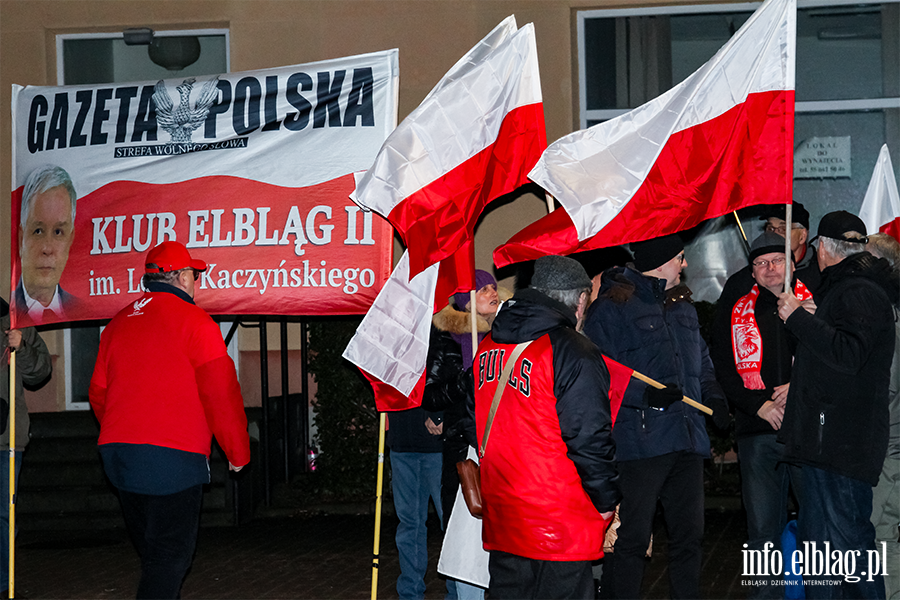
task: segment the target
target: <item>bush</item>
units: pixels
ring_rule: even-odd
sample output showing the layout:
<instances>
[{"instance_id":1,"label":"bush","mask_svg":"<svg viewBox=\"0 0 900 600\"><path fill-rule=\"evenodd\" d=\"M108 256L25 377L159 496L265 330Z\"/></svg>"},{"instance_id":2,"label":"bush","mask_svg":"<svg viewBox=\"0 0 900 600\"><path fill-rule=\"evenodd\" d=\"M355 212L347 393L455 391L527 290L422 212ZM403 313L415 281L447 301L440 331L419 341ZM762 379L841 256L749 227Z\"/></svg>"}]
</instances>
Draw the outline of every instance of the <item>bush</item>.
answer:
<instances>
[{"instance_id":1,"label":"bush","mask_svg":"<svg viewBox=\"0 0 900 600\"><path fill-rule=\"evenodd\" d=\"M339 317L312 321L309 326L309 369L315 378L318 386L314 408L317 431L315 442L320 452L315 473L306 480L312 486L306 492L320 500L346 501L374 498L376 481L378 426L378 416L371 387L357 369L341 356L361 321L360 317Z\"/></svg>"}]
</instances>

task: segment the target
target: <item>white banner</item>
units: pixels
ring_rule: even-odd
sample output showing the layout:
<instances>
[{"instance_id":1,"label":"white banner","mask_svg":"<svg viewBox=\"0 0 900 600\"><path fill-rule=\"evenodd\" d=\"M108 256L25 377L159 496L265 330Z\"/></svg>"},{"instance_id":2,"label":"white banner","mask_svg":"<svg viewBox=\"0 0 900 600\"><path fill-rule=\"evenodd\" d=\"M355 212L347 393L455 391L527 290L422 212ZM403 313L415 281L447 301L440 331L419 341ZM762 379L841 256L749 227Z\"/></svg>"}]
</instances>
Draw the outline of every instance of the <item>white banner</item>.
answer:
<instances>
[{"instance_id":1,"label":"white banner","mask_svg":"<svg viewBox=\"0 0 900 600\"><path fill-rule=\"evenodd\" d=\"M390 51L267 70L151 82L59 87L13 87L13 300L19 319L26 314L36 323L109 318L139 292L145 251L157 243L171 239L185 243L194 256L212 265L198 284L198 303L213 314L324 314L365 312L391 271L392 229L379 217L364 213L347 197L354 188L353 173L368 168L397 121L398 52Z\"/></svg>"}]
</instances>

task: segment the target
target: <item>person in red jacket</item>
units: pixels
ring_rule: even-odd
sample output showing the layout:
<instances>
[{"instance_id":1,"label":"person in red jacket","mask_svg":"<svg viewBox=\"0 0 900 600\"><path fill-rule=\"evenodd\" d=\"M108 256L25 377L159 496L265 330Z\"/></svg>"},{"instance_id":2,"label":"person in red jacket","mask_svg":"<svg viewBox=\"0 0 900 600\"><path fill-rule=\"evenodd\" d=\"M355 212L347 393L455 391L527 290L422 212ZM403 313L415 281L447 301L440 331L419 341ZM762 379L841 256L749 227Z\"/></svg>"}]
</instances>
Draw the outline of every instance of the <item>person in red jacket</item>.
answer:
<instances>
[{"instance_id":1,"label":"person in red jacket","mask_svg":"<svg viewBox=\"0 0 900 600\"><path fill-rule=\"evenodd\" d=\"M609 403L609 374L596 344L577 332L593 285L582 266L572 258L548 255L537 260L530 288L518 291L499 311L489 335L480 343L473 367L476 430L480 447L484 445L480 468L483 503L483 547L489 551L490 596L493 600L508 598L594 598L591 561L601 558L604 534L620 498ZM500 382L502 368L518 344L531 342L514 364L508 382ZM504 390L492 422L487 445L483 441L494 395L499 384Z\"/></svg>"},{"instance_id":2,"label":"person in red jacket","mask_svg":"<svg viewBox=\"0 0 900 600\"><path fill-rule=\"evenodd\" d=\"M106 474L118 492L127 528L141 559L141 576L136 598L177 598L194 553L198 531L203 485L210 482L208 461L213 434L228 458L231 471L238 471L251 460L246 415L233 361L228 355L219 327L193 300L196 279L206 268L205 262L193 259L183 244L168 240L148 251L143 285L149 292L120 311L104 330L89 391L90 403L100 424L99 448Z\"/></svg>"}]
</instances>

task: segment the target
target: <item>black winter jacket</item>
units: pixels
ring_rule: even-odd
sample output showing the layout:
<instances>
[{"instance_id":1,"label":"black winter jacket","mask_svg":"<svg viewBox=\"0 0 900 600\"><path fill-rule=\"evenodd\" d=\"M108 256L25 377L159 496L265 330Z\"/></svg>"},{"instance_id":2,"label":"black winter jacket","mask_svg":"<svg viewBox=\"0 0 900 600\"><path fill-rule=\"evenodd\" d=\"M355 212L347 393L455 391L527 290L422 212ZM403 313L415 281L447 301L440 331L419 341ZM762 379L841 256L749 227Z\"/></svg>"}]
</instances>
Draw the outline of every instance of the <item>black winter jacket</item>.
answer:
<instances>
[{"instance_id":1,"label":"black winter jacket","mask_svg":"<svg viewBox=\"0 0 900 600\"><path fill-rule=\"evenodd\" d=\"M674 301L668 300L664 280L646 276L630 268L615 267L603 273L600 296L590 307L585 324L585 334L597 344L604 355L661 383L677 385L688 397L708 405L721 404L724 410L724 395L716 379L706 344L701 337L696 309L686 299L689 291ZM706 457L710 457L710 444L703 413L682 402L676 402L664 411L650 409L644 399L646 384L632 380L627 387L613 432L619 461L650 458L678 451L687 451Z\"/></svg>"},{"instance_id":2,"label":"black winter jacket","mask_svg":"<svg viewBox=\"0 0 900 600\"><path fill-rule=\"evenodd\" d=\"M724 292L717 304L710 345L711 356L716 369L716 376L734 410L735 416L735 432L738 439L764 434L776 435L777 431L765 420L757 416L757 411L767 400L771 400L775 387L790 382L793 353L796 347L796 338L786 330L785 326L777 314L777 298L765 288L760 286L754 313L762 340L763 351L762 355L761 376L766 386L765 390L752 390L745 387L735 365L732 338L732 312L741 295L733 299L727 298Z\"/></svg>"},{"instance_id":3,"label":"black winter jacket","mask_svg":"<svg viewBox=\"0 0 900 600\"><path fill-rule=\"evenodd\" d=\"M574 463L584 489L599 512L611 510L619 500L618 477L615 465L615 447L610 433L611 419L608 396L609 384L609 373L598 349L589 339L575 331L576 315L563 304L531 288L517 291L512 300L503 306L495 321L490 335L497 344L517 344L549 335L552 352L552 373L532 373L532 378L551 376L559 424L559 432L566 446L568 458ZM475 380L479 378L478 370L482 365L476 365ZM483 428L485 423L477 423L477 427Z\"/></svg>"},{"instance_id":4,"label":"black winter jacket","mask_svg":"<svg viewBox=\"0 0 900 600\"><path fill-rule=\"evenodd\" d=\"M897 297L897 284L886 261L863 252L848 257L823 271L821 285L815 296L818 311L813 315L802 309L795 310L785 323L799 340L784 421L778 438L786 444L784 460L819 468L876 485L886 453L888 437L888 394L889 374L894 346L894 316L891 304Z\"/></svg>"}]
</instances>

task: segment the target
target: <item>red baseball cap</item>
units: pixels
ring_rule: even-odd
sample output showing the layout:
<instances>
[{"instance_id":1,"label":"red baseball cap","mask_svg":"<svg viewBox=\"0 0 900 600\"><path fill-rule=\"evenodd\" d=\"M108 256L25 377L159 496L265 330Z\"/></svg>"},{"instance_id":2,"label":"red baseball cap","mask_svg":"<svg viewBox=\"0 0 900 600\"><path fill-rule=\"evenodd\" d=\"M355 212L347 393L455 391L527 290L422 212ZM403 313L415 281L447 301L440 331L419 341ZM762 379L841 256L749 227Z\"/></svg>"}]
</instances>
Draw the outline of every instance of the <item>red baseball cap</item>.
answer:
<instances>
[{"instance_id":1,"label":"red baseball cap","mask_svg":"<svg viewBox=\"0 0 900 600\"><path fill-rule=\"evenodd\" d=\"M190 268L199 271L205 271L208 267L204 261L192 259L187 249L182 243L174 241L166 241L152 248L147 255L145 266L145 273L157 273L172 272Z\"/></svg>"}]
</instances>

